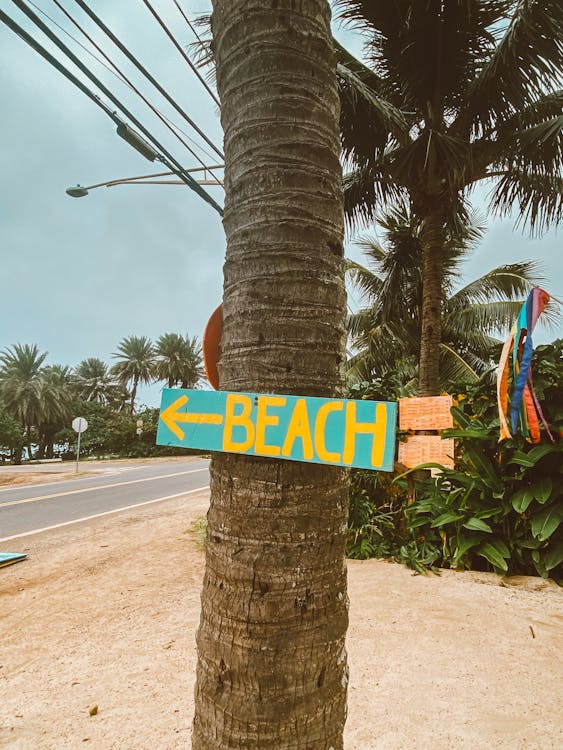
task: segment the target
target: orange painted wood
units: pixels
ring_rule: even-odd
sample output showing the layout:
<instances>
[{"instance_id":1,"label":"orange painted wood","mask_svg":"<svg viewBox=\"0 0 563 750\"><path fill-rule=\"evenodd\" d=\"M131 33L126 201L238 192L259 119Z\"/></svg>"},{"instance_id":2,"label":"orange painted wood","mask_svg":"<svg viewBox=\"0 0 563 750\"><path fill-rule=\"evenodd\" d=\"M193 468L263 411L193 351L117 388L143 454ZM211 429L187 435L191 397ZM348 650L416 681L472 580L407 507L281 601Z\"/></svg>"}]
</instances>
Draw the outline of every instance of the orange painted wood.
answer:
<instances>
[{"instance_id":1,"label":"orange painted wood","mask_svg":"<svg viewBox=\"0 0 563 750\"><path fill-rule=\"evenodd\" d=\"M442 440L440 436L426 435L409 436L406 442L399 442L398 461L408 468L413 468L421 464L431 462L438 463L448 468L454 469L454 439L448 439Z\"/></svg>"},{"instance_id":2,"label":"orange painted wood","mask_svg":"<svg viewBox=\"0 0 563 750\"><path fill-rule=\"evenodd\" d=\"M450 411L452 404L452 395L444 395L446 396L405 398L399 399L399 429L404 430L439 430L453 427L453 419Z\"/></svg>"},{"instance_id":3,"label":"orange painted wood","mask_svg":"<svg viewBox=\"0 0 563 750\"><path fill-rule=\"evenodd\" d=\"M223 320L222 305L219 305L214 311L209 319L204 332L202 345L204 365L205 371L210 384L217 391L219 387L219 381L218 364L221 354L221 339Z\"/></svg>"}]
</instances>

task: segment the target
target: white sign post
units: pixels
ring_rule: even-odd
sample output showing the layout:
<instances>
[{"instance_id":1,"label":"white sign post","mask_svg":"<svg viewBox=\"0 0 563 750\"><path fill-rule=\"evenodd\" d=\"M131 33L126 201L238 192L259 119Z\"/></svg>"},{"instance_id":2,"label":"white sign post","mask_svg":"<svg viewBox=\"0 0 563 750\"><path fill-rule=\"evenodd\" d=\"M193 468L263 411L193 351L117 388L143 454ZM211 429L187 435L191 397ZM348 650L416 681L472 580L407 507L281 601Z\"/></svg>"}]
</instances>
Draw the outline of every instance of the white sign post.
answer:
<instances>
[{"instance_id":1,"label":"white sign post","mask_svg":"<svg viewBox=\"0 0 563 750\"><path fill-rule=\"evenodd\" d=\"M73 430L78 434L78 441L76 463L76 467L75 472L78 473L79 460L80 450L80 444L81 434L86 431L88 427L88 423L86 419L82 417L78 417L73 420L72 425Z\"/></svg>"}]
</instances>

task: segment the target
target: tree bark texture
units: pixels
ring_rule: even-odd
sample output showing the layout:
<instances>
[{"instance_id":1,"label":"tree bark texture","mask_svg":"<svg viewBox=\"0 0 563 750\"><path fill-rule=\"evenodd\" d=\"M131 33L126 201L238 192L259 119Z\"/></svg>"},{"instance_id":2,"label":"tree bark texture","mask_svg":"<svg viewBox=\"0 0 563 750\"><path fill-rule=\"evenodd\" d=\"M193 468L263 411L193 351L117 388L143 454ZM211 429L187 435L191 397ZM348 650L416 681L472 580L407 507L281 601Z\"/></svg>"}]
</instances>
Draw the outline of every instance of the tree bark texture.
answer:
<instances>
[{"instance_id":1,"label":"tree bark texture","mask_svg":"<svg viewBox=\"0 0 563 750\"><path fill-rule=\"evenodd\" d=\"M338 122L339 106L330 29L330 12L327 0L214 0L212 25L225 148L225 227L227 242L224 282L222 352L219 370L221 390L324 396L342 395L346 303L343 266L343 213ZM211 462L211 506L209 511L201 619L197 637L198 661L192 750L341 750L346 708L347 663L344 640L349 617L344 556L347 513L347 473L338 467L217 453Z\"/></svg>"},{"instance_id":2,"label":"tree bark texture","mask_svg":"<svg viewBox=\"0 0 563 750\"><path fill-rule=\"evenodd\" d=\"M423 222L422 229L423 259L423 290L421 344L419 371L419 396L430 396L439 395L440 391L439 360L439 349L441 342L441 322L443 267L443 252L445 237L444 220L441 212L437 207L428 212Z\"/></svg>"}]
</instances>

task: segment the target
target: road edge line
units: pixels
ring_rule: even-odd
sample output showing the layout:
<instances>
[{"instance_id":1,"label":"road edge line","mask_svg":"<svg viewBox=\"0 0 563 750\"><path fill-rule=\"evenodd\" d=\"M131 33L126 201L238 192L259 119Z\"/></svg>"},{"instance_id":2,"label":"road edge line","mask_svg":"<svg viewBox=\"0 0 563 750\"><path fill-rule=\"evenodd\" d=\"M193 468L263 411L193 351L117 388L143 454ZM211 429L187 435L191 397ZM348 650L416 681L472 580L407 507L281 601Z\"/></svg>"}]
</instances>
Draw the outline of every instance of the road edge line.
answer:
<instances>
[{"instance_id":1,"label":"road edge line","mask_svg":"<svg viewBox=\"0 0 563 750\"><path fill-rule=\"evenodd\" d=\"M86 521L113 514L168 500L209 489L209 484L205 486L167 496L162 497L123 507L84 517L42 528L2 538L0 538L0 543L48 531Z\"/></svg>"}]
</instances>

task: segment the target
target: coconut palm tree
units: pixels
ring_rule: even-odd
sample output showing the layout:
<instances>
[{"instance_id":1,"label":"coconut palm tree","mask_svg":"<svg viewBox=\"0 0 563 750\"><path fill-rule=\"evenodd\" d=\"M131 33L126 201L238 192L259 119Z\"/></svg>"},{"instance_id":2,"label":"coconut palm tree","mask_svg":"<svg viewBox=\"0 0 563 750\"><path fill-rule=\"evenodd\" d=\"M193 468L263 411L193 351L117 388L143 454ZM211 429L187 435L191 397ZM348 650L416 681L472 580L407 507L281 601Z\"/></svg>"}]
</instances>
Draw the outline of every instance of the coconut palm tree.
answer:
<instances>
[{"instance_id":1,"label":"coconut palm tree","mask_svg":"<svg viewBox=\"0 0 563 750\"><path fill-rule=\"evenodd\" d=\"M191 338L173 333L165 333L160 336L155 345L155 378L167 382L168 387L172 388L179 385L183 388L194 388L204 375L202 364L202 351L196 337Z\"/></svg>"},{"instance_id":2,"label":"coconut palm tree","mask_svg":"<svg viewBox=\"0 0 563 750\"><path fill-rule=\"evenodd\" d=\"M32 430L41 420L44 416L42 366L47 356L47 352L41 353L37 345L21 344L16 344L12 347L4 350L0 353L0 398L8 414L17 420L24 427L26 443L29 459L32 455Z\"/></svg>"},{"instance_id":3,"label":"coconut palm tree","mask_svg":"<svg viewBox=\"0 0 563 750\"><path fill-rule=\"evenodd\" d=\"M108 365L102 360L95 357L91 357L83 360L78 364L74 371L73 378L73 384L80 399L87 401L95 401L104 404L108 403L112 399L116 385L110 373Z\"/></svg>"},{"instance_id":4,"label":"coconut palm tree","mask_svg":"<svg viewBox=\"0 0 563 750\"><path fill-rule=\"evenodd\" d=\"M336 397L342 392L346 302L343 266L343 212L339 158L338 101L328 2L324 0L279 1L213 0L212 26L225 149L225 228L227 244L224 278L222 351L219 369L221 390ZM344 558L347 486L346 472L336 467L224 453L214 455L211 466L211 496L206 545L206 565L198 643L198 661L192 748L198 750L319 748L342 750L347 678L344 638L348 619Z\"/></svg>"},{"instance_id":5,"label":"coconut palm tree","mask_svg":"<svg viewBox=\"0 0 563 750\"><path fill-rule=\"evenodd\" d=\"M403 203L379 217L378 224L383 231L383 243L379 243L375 237L366 236L360 243L368 262L368 267L349 261L347 265L351 281L363 297L364 307L348 317L348 328L355 354L348 362L349 381L367 380L391 372L400 373L405 382L416 377L420 351L422 302L423 296L421 265L423 250L420 223ZM535 263L530 261L498 267L459 289L460 268L467 254L482 237L484 229L471 222L461 226L456 234L447 234L444 245L445 272L442 287L441 312L443 324L440 348L442 388L453 379L476 379L492 367L492 351L500 342L495 337L499 330L506 329L517 315L526 294L532 285L540 281Z\"/></svg>"},{"instance_id":6,"label":"coconut palm tree","mask_svg":"<svg viewBox=\"0 0 563 750\"><path fill-rule=\"evenodd\" d=\"M39 437L39 456L50 458L53 454L54 437L57 432L69 424L72 417L73 392L72 387L72 371L70 367L59 365L51 365L43 368L41 372L41 385L40 396L42 407L42 414L37 423L37 430Z\"/></svg>"},{"instance_id":7,"label":"coconut palm tree","mask_svg":"<svg viewBox=\"0 0 563 750\"><path fill-rule=\"evenodd\" d=\"M111 374L121 386L126 387L130 384L130 409L133 414L138 384L150 384L154 379L154 350L152 342L146 336L136 336L132 335L121 340L113 357L119 360L111 369Z\"/></svg>"},{"instance_id":8,"label":"coconut palm tree","mask_svg":"<svg viewBox=\"0 0 563 750\"><path fill-rule=\"evenodd\" d=\"M487 181L492 190L488 210L501 216L515 210L519 221L538 232L560 221L563 214L563 167L561 70L563 59L563 3L559 0L401 0L375 3L369 0L338 0L341 19L358 27L366 35L365 62L360 62L337 44L338 68L342 102L341 135L344 156L351 170L345 179L345 200L347 215L352 223L370 222L384 206L407 200L420 226L423 287L419 383L421 396L439 392L439 364L442 335L441 302L446 259L445 242L457 222L466 220L469 196L476 185Z\"/></svg>"}]
</instances>

